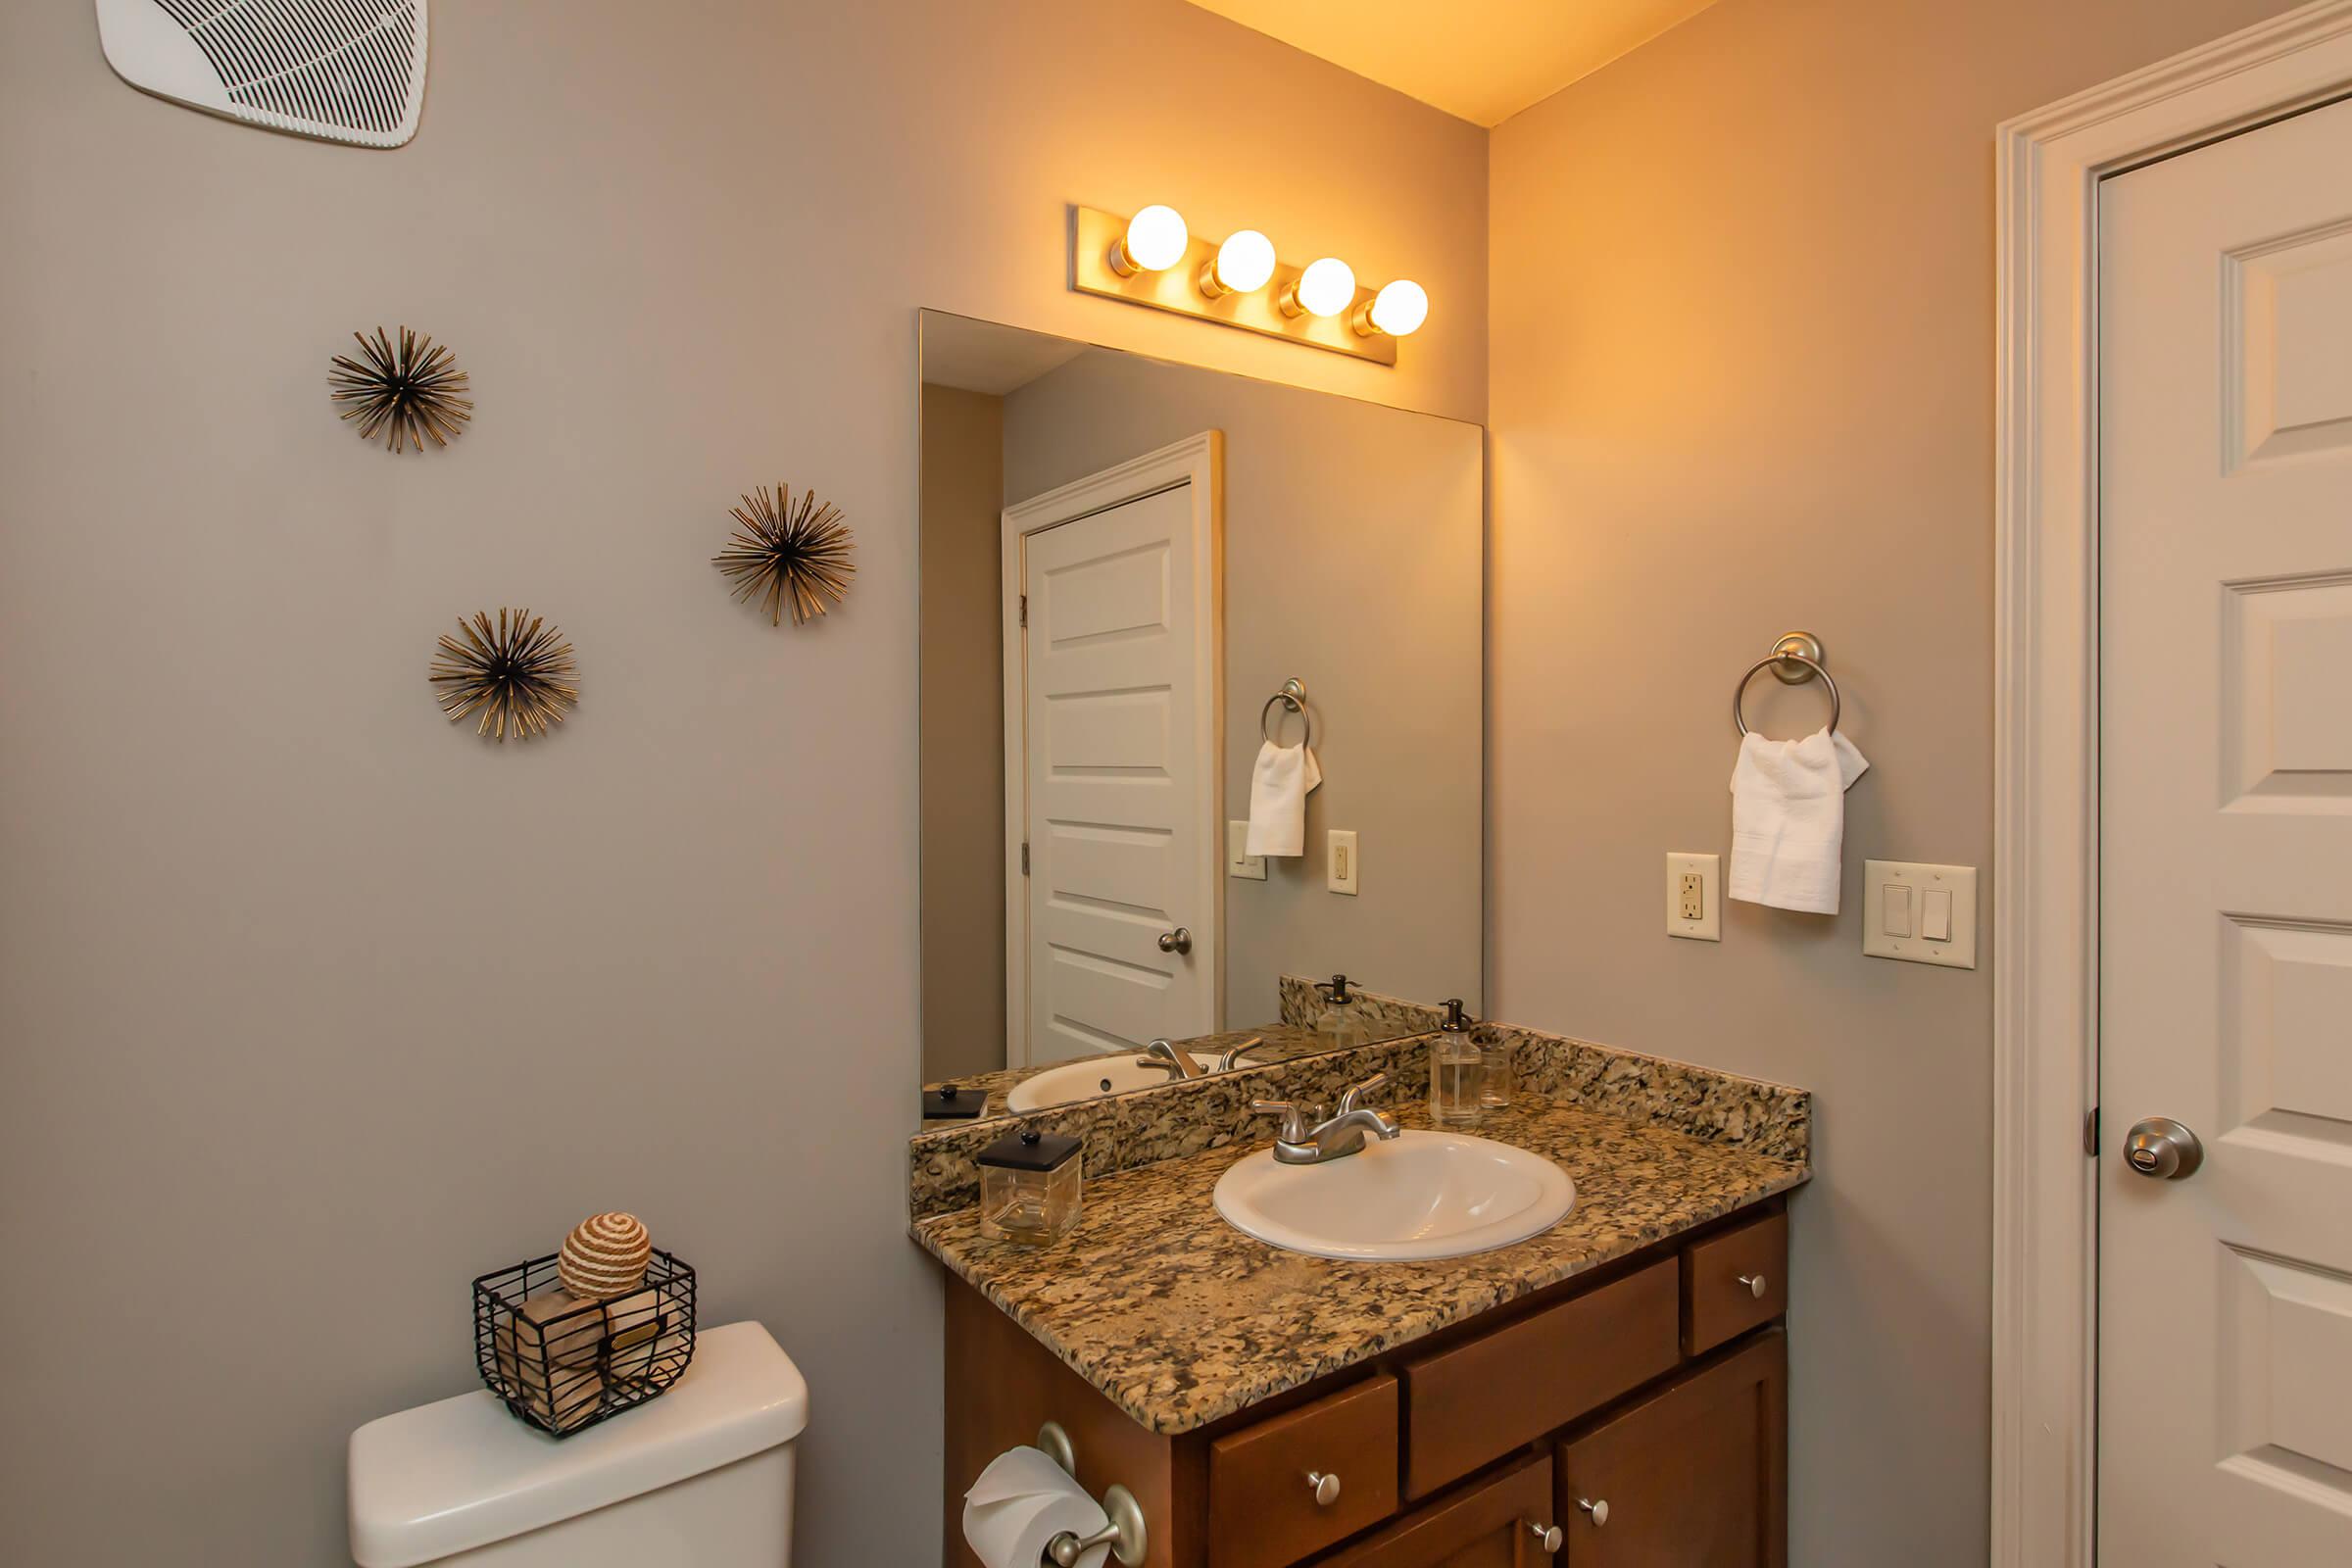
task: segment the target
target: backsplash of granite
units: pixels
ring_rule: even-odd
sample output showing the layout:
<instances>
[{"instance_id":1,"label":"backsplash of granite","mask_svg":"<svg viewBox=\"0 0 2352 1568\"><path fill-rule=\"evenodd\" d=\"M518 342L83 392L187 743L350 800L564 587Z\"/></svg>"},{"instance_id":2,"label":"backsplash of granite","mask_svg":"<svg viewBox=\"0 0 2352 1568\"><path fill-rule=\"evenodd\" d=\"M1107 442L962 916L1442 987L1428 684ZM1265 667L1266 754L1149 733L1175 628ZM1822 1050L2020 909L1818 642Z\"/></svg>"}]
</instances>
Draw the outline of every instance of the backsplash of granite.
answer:
<instances>
[{"instance_id":1,"label":"backsplash of granite","mask_svg":"<svg viewBox=\"0 0 2352 1568\"><path fill-rule=\"evenodd\" d=\"M1442 1006L1430 1005L1373 993L1350 984L1356 1013L1366 1024L1373 1040L1391 1039L1435 1030L1445 1014ZM1315 987L1326 982L1287 974L1278 977L1280 1022L1288 1025L1311 1029L1327 1004Z\"/></svg>"},{"instance_id":2,"label":"backsplash of granite","mask_svg":"<svg viewBox=\"0 0 2352 1568\"><path fill-rule=\"evenodd\" d=\"M1249 1067L1207 1078L1061 1105L1023 1116L924 1131L910 1140L910 1212L918 1220L970 1205L978 1200L976 1153L1016 1125L1082 1138L1085 1174L1097 1177L1212 1149L1250 1145L1270 1136L1272 1120L1248 1109L1254 1099L1293 1100L1328 1105L1348 1087L1380 1070L1390 1075L1378 1104L1427 1094L1427 1033L1343 1052ZM1554 1099L1801 1165L1810 1161L1810 1094L1802 1090L1505 1024L1480 1023L1476 1033L1485 1044L1509 1044L1521 1092ZM1285 976L1282 981L1285 1022L1297 999L1314 1003L1313 983ZM1393 1017L1426 1017L1433 1028L1440 1009L1375 997L1373 1003L1413 1010Z\"/></svg>"}]
</instances>

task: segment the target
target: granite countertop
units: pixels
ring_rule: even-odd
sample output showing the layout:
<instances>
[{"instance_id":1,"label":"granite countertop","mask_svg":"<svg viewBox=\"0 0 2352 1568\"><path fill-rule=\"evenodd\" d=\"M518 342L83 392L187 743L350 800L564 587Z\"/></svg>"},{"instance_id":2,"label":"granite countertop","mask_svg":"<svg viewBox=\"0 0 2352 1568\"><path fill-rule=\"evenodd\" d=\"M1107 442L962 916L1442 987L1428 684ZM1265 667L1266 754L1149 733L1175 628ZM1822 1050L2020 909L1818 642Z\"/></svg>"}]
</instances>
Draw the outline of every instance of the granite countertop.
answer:
<instances>
[{"instance_id":1,"label":"granite countertop","mask_svg":"<svg viewBox=\"0 0 2352 1568\"><path fill-rule=\"evenodd\" d=\"M1348 1262L1284 1251L1246 1236L1218 1216L1210 1195L1218 1176L1248 1150L1219 1149L1086 1182L1083 1220L1072 1234L1048 1249L982 1240L973 1207L914 1223L912 1237L1150 1431L1183 1433L1569 1278L1806 1181L1808 1166L1559 1102L1525 1097L1476 1131L1553 1158L1578 1186L1572 1212L1545 1235L1491 1252L1434 1262ZM1406 1126L1429 1126L1425 1103L1400 1110Z\"/></svg>"}]
</instances>

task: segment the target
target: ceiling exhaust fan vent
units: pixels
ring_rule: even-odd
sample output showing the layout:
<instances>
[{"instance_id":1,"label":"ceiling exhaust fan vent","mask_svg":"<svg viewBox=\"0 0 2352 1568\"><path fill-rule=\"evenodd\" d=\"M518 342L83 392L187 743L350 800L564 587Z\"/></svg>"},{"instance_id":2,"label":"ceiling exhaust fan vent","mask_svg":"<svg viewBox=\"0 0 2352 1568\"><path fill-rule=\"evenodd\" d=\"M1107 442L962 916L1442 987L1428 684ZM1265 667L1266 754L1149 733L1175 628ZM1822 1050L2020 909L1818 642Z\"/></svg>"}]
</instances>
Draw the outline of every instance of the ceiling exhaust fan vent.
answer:
<instances>
[{"instance_id":1,"label":"ceiling exhaust fan vent","mask_svg":"<svg viewBox=\"0 0 2352 1568\"><path fill-rule=\"evenodd\" d=\"M421 108L427 51L427 0L95 0L103 47L113 69L135 87L213 113L289 132L375 147L396 147L414 137Z\"/></svg>"}]
</instances>

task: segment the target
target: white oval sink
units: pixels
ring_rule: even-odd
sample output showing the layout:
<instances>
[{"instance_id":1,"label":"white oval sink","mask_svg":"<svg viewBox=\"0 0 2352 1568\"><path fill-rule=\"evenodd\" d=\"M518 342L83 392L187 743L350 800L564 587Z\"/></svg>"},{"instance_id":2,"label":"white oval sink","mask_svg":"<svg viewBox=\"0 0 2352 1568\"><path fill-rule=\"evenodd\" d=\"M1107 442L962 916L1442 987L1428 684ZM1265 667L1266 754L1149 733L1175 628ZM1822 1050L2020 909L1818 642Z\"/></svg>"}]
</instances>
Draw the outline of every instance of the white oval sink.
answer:
<instances>
[{"instance_id":1,"label":"white oval sink","mask_svg":"<svg viewBox=\"0 0 2352 1568\"><path fill-rule=\"evenodd\" d=\"M1368 1141L1360 1152L1319 1165L1289 1165L1276 1162L1270 1150L1247 1156L1230 1167L1215 1185L1214 1201L1219 1214L1242 1232L1278 1247L1324 1257L1369 1260L1423 1260L1460 1256L1510 1245L1538 1235L1568 1214L1575 1200L1574 1181L1549 1159L1499 1142L1448 1132L1407 1129L1392 1142Z\"/></svg>"},{"instance_id":2,"label":"white oval sink","mask_svg":"<svg viewBox=\"0 0 2352 1568\"><path fill-rule=\"evenodd\" d=\"M1166 1071L1139 1064L1133 1055L1109 1055L1084 1059L1042 1071L1012 1087L1005 1098L1009 1111L1033 1110L1102 1096L1162 1085L1172 1081ZM1200 1058L1204 1071L1214 1071L1212 1058Z\"/></svg>"}]
</instances>

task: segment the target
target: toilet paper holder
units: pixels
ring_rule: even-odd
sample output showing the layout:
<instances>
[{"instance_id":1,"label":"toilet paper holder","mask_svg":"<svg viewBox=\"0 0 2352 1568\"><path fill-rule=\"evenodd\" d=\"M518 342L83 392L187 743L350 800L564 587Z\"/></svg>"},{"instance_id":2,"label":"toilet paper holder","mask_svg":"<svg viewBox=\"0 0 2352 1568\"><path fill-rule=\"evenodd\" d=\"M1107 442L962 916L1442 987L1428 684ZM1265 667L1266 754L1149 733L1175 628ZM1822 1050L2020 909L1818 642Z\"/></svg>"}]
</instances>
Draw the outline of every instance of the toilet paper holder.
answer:
<instances>
[{"instance_id":1,"label":"toilet paper holder","mask_svg":"<svg viewBox=\"0 0 2352 1568\"><path fill-rule=\"evenodd\" d=\"M1109 1544L1113 1558L1125 1568L1137 1568L1146 1559L1146 1520L1136 1497L1122 1485L1109 1485L1100 1501L1109 1521L1102 1530L1084 1537L1065 1531L1051 1539L1043 1561L1054 1568L1072 1568L1083 1554L1100 1545ZM1036 1446L1075 1479L1076 1474L1074 1448L1066 1431L1059 1423L1048 1420L1039 1430Z\"/></svg>"}]
</instances>

